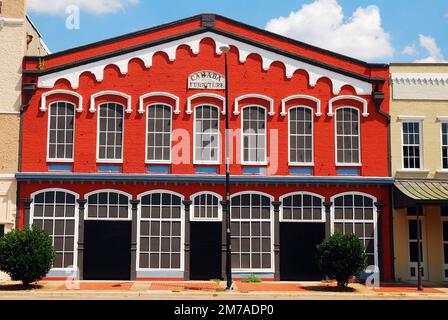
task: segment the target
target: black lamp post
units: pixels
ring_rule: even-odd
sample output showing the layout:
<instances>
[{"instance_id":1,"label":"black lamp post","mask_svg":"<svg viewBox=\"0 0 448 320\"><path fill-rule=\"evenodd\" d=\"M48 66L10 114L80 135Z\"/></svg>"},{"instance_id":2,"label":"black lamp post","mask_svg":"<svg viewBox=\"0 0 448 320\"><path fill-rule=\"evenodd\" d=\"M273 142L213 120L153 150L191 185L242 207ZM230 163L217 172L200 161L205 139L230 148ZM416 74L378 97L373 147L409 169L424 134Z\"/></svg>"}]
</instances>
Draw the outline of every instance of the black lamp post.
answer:
<instances>
[{"instance_id":1,"label":"black lamp post","mask_svg":"<svg viewBox=\"0 0 448 320\"><path fill-rule=\"evenodd\" d=\"M231 197L230 192L230 155L229 132L229 114L228 101L229 97L228 74L228 69L227 54L230 49L228 46L223 46L219 48L223 54L224 52L225 64L225 123L226 121L225 130L226 130L225 137L225 152L226 174L226 197L225 201L226 209L226 237L227 241L226 256L226 270L227 286L227 290L232 290L231 247L231 228L230 213L231 215L230 200Z\"/></svg>"}]
</instances>

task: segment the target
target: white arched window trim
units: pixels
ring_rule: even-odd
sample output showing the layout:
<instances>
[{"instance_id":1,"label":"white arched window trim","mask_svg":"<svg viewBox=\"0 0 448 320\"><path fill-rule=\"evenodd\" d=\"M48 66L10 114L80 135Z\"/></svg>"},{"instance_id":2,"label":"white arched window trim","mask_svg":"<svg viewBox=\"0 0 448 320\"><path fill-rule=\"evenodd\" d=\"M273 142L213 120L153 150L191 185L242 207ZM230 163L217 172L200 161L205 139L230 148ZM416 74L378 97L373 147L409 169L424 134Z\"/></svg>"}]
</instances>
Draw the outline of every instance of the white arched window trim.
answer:
<instances>
[{"instance_id":1,"label":"white arched window trim","mask_svg":"<svg viewBox=\"0 0 448 320\"><path fill-rule=\"evenodd\" d=\"M59 90L53 90L42 94L41 98L41 102L40 111L44 112L48 110L47 103L47 98L52 95L59 94L63 94L73 96L77 98L78 100L78 106L76 109L77 112L81 112L83 111L83 107L82 102L83 104L83 99L81 95L75 92L67 90L57 89Z\"/></svg>"},{"instance_id":2,"label":"white arched window trim","mask_svg":"<svg viewBox=\"0 0 448 320\"><path fill-rule=\"evenodd\" d=\"M120 190L114 189L101 189L99 190L95 190L84 195L84 199L88 201L88 199L90 196L101 193L116 193L128 197L129 201L131 200L133 199L132 195L126 192ZM129 202L128 203L128 217L127 219L119 218L89 218L88 215L88 202L86 204L86 208L84 211L84 219L87 220L101 220L114 221L114 220L118 221L122 221L131 220L132 218L132 212L131 207Z\"/></svg>"},{"instance_id":3,"label":"white arched window trim","mask_svg":"<svg viewBox=\"0 0 448 320\"><path fill-rule=\"evenodd\" d=\"M249 107L255 107L260 108L264 110L265 133L264 136L265 136L264 145L265 150L264 151L264 157L265 161L261 162L248 161L244 161L244 114L242 115L241 120L241 126L240 139L241 137L240 150L241 164L244 165L258 165L263 166L268 164L268 129L267 116L266 107L259 105L253 104L255 105L247 105L242 108L242 110Z\"/></svg>"},{"instance_id":4,"label":"white arched window trim","mask_svg":"<svg viewBox=\"0 0 448 320\"><path fill-rule=\"evenodd\" d=\"M138 112L141 114L145 113L145 109L144 100L148 98L153 97L160 96L169 98L174 100L175 102L174 114L180 114L180 101L179 97L173 94L165 92L153 92L142 95L139 99L139 108Z\"/></svg>"},{"instance_id":5,"label":"white arched window trim","mask_svg":"<svg viewBox=\"0 0 448 320\"><path fill-rule=\"evenodd\" d=\"M316 117L320 117L322 115L321 110L321 103L320 99L311 96L305 95L292 95L282 100L282 105L281 116L287 116L286 105L288 102L296 99L300 99L309 100L315 102L316 104L317 109L315 115Z\"/></svg>"},{"instance_id":6,"label":"white arched window trim","mask_svg":"<svg viewBox=\"0 0 448 320\"><path fill-rule=\"evenodd\" d=\"M311 119L312 129L311 127L312 133L311 149L312 157L312 161L310 162L299 163L297 162L291 162L291 118L289 118L288 121L288 159L289 165L298 166L313 166L315 165L314 160L315 144L314 123L313 119ZM293 106L288 109L288 113L290 110L303 108L306 109L311 110L312 113L315 110L311 107L302 105L296 105L298 106Z\"/></svg>"},{"instance_id":7,"label":"white arched window trim","mask_svg":"<svg viewBox=\"0 0 448 320\"><path fill-rule=\"evenodd\" d=\"M222 221L222 207L220 203L222 200L223 202L223 197L219 194L214 192L208 191L200 191L190 196L190 201L191 199L192 203L190 211L190 221L206 221L204 222L211 221ZM214 196L218 198L218 218L195 218L194 215L194 202L197 196L210 195Z\"/></svg>"},{"instance_id":8,"label":"white arched window trim","mask_svg":"<svg viewBox=\"0 0 448 320\"><path fill-rule=\"evenodd\" d=\"M188 114L192 114L193 112L192 104L193 100L204 97L213 98L220 100L222 103L221 107L222 111L221 112L224 116L225 114L225 98L217 94L209 93L199 93L188 97L187 102L187 108L186 113ZM211 104L209 105L213 105L215 104Z\"/></svg>"},{"instance_id":9,"label":"white arched window trim","mask_svg":"<svg viewBox=\"0 0 448 320\"><path fill-rule=\"evenodd\" d=\"M146 116L146 124L145 145L145 163L148 164L171 164L172 160L172 148L170 148L170 151L169 160L148 160L148 142L149 144L148 137L148 120ZM170 144L172 147L173 123L173 118L172 113L173 113L172 109L173 109L171 105L164 103L152 103L147 106L146 109L148 109L151 107L162 106L169 107L170 109L170 123L171 127L170 136Z\"/></svg>"},{"instance_id":10,"label":"white arched window trim","mask_svg":"<svg viewBox=\"0 0 448 320\"><path fill-rule=\"evenodd\" d=\"M361 135L361 129L360 114L360 109L352 106L341 106L336 108L335 112L339 109L349 109L356 110L357 112L357 116L359 132L358 137L358 156L359 162L357 163L344 163L338 162L337 145L338 147L337 140L338 136L337 131L337 119L335 119L334 130L334 134L335 134L334 138L335 154L335 162L337 166L344 167L344 166L351 167L361 167L362 165L362 153L361 142L362 144Z\"/></svg>"},{"instance_id":11,"label":"white arched window trim","mask_svg":"<svg viewBox=\"0 0 448 320\"><path fill-rule=\"evenodd\" d=\"M268 102L269 102L269 116L273 116L275 115L274 106L274 100L271 98L264 95L256 94L247 94L239 97L235 99L234 114L234 115L238 115L240 114L239 105L240 101L244 100L245 99L256 98L264 100Z\"/></svg>"},{"instance_id":12,"label":"white arched window trim","mask_svg":"<svg viewBox=\"0 0 448 320\"><path fill-rule=\"evenodd\" d=\"M138 195L137 198L140 202L138 206L137 223L137 256L136 260L137 272L142 271L184 271L185 267L184 255L185 253L183 249L185 244L185 221L184 206L183 202L185 199L184 195L181 194L174 191L161 189L157 189L155 190L147 191ZM181 216L180 220L181 224L181 240L180 261L180 269L164 269L144 268L140 268L140 232L142 204L141 203L142 198L148 195L157 193L164 193L174 195L180 197L181 201L180 208L181 206Z\"/></svg>"},{"instance_id":13,"label":"white arched window trim","mask_svg":"<svg viewBox=\"0 0 448 320\"><path fill-rule=\"evenodd\" d=\"M103 92L99 92L92 95L90 101L90 107L89 111L93 113L96 112L96 105L95 107L96 99L98 98L105 95L112 95L121 97L126 99L127 101L125 112L129 114L130 113L132 113L131 100L131 96L121 92L115 91L101 91Z\"/></svg>"},{"instance_id":14,"label":"white arched window trim","mask_svg":"<svg viewBox=\"0 0 448 320\"><path fill-rule=\"evenodd\" d=\"M281 203L280 210L280 222L287 221L285 222L292 223L304 223L309 222L313 223L326 222L326 217L325 208L323 204L325 201L325 197L321 195L315 193L298 191L299 192L293 192L282 195L279 199ZM322 220L302 220L298 221L284 220L283 215L283 200L288 197L294 196L295 195L308 195L314 197L316 197L322 200Z\"/></svg>"},{"instance_id":15,"label":"white arched window trim","mask_svg":"<svg viewBox=\"0 0 448 320\"><path fill-rule=\"evenodd\" d=\"M330 200L332 204L330 212L330 231L332 235L334 234L335 212L335 199L347 195L357 195L365 197L372 199L373 203L373 214L374 234L375 239L374 244L374 249L375 263L378 267L379 260L378 253L378 232L377 228L378 222L378 213L377 208L375 204L378 201L376 197L366 193L355 191L350 192L345 192L337 194L331 197Z\"/></svg>"},{"instance_id":16,"label":"white arched window trim","mask_svg":"<svg viewBox=\"0 0 448 320\"><path fill-rule=\"evenodd\" d=\"M334 111L333 104L338 101L343 100L354 100L362 103L363 105L363 111L362 115L363 117L367 117L371 114L368 113L368 104L366 100L362 98L356 96L344 95L345 96L340 96L333 98L329 101L329 110L327 115L330 117L334 117Z\"/></svg>"},{"instance_id":17,"label":"white arched window trim","mask_svg":"<svg viewBox=\"0 0 448 320\"><path fill-rule=\"evenodd\" d=\"M218 144L217 151L218 155L216 161L201 161L196 159L196 137L197 133L196 128L197 113L196 108L207 106L218 109L218 113L219 113L219 106L218 106L214 104L210 104L206 103L208 104L200 104L196 106L195 105L195 110L193 126L193 158L194 164L201 164L210 165L208 164L216 165L221 163L221 135L220 133L221 127L219 119L219 114L218 117L218 133L217 131L218 139Z\"/></svg>"},{"instance_id":18,"label":"white arched window trim","mask_svg":"<svg viewBox=\"0 0 448 320\"><path fill-rule=\"evenodd\" d=\"M77 201L80 197L79 194L67 189L59 188L50 188L46 189L42 189L35 192L30 195L30 198L34 200L36 195L47 192L62 192L70 194L75 197L75 215L74 219L75 223L74 237L73 260L73 268L52 268L51 271L73 271L77 269L78 261L78 253L79 223L79 205ZM33 201L30 208L30 217L29 221L30 227L33 223L34 215L34 206L35 202Z\"/></svg>"}]
</instances>

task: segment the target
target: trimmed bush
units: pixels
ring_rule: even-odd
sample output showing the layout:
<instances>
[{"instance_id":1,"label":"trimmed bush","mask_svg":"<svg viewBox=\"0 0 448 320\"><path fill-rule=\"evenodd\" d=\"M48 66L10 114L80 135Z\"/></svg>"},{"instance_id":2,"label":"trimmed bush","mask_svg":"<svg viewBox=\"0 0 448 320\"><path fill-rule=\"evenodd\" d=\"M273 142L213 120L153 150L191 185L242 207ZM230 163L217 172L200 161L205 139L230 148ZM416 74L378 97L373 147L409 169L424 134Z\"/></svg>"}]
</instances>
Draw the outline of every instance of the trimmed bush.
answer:
<instances>
[{"instance_id":1,"label":"trimmed bush","mask_svg":"<svg viewBox=\"0 0 448 320\"><path fill-rule=\"evenodd\" d=\"M52 240L48 233L33 225L31 229L25 228L22 230L14 230L0 238L0 270L8 274L12 280L18 281L22 281L24 286L28 286L33 282L41 280L51 269L55 255L55 251L52 244Z\"/></svg>"},{"instance_id":2,"label":"trimmed bush","mask_svg":"<svg viewBox=\"0 0 448 320\"><path fill-rule=\"evenodd\" d=\"M338 287L347 287L350 278L354 276L359 276L363 273L367 266L367 257L364 246L359 238L352 234L343 234L337 233L325 240L317 248L317 254L318 264L322 272L331 279L335 279L337 281Z\"/></svg>"}]
</instances>

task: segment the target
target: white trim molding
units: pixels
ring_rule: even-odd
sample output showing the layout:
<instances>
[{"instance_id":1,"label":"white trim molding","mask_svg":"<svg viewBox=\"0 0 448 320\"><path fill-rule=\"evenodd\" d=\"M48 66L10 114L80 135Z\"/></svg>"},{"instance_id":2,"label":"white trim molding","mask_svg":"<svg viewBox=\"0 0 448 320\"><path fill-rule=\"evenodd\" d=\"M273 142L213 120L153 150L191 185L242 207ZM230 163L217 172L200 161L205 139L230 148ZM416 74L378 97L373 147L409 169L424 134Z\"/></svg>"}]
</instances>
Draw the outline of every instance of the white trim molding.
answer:
<instances>
[{"instance_id":1,"label":"white trim molding","mask_svg":"<svg viewBox=\"0 0 448 320\"><path fill-rule=\"evenodd\" d=\"M339 96L335 97L330 100L329 101L329 108L327 116L332 117L334 116L334 111L333 104L338 101L343 100L354 100L362 103L363 105L363 111L362 115L363 117L367 117L371 114L368 113L368 104L366 100L360 97L356 96L346 95L342 95L344 96Z\"/></svg>"},{"instance_id":2,"label":"white trim molding","mask_svg":"<svg viewBox=\"0 0 448 320\"><path fill-rule=\"evenodd\" d=\"M267 96L259 94L247 94L239 97L235 99L234 111L234 115L238 115L240 114L239 105L240 101L246 99L255 98L263 100L269 102L269 109L270 111L268 112L269 116L273 116L275 115L274 106L274 100L271 98Z\"/></svg>"},{"instance_id":3,"label":"white trim molding","mask_svg":"<svg viewBox=\"0 0 448 320\"><path fill-rule=\"evenodd\" d=\"M142 95L139 99L139 108L138 112L143 115L145 112L144 100L151 97L160 96L170 98L174 100L175 102L174 114L180 114L180 98L177 96L173 94L165 92L153 92Z\"/></svg>"},{"instance_id":4,"label":"white trim molding","mask_svg":"<svg viewBox=\"0 0 448 320\"><path fill-rule=\"evenodd\" d=\"M127 100L127 104L125 112L129 114L130 113L132 113L131 100L131 96L128 95L121 92L115 91L101 91L103 92L99 92L92 95L90 101L90 107L89 111L92 113L96 112L96 105L95 107L96 99L98 98L105 95L112 95L121 97L126 99Z\"/></svg>"},{"instance_id":5,"label":"white trim molding","mask_svg":"<svg viewBox=\"0 0 448 320\"><path fill-rule=\"evenodd\" d=\"M423 121L425 120L425 116L421 116L407 115L400 115L396 118L400 121Z\"/></svg>"},{"instance_id":6,"label":"white trim molding","mask_svg":"<svg viewBox=\"0 0 448 320\"><path fill-rule=\"evenodd\" d=\"M67 90L57 89L59 90L55 90L44 93L41 97L41 104L40 111L44 112L48 110L47 103L47 98L52 95L57 94L64 94L73 96L77 98L78 100L78 106L75 110L78 112L82 112L83 110L83 99L81 95L75 92Z\"/></svg>"},{"instance_id":7,"label":"white trim molding","mask_svg":"<svg viewBox=\"0 0 448 320\"><path fill-rule=\"evenodd\" d=\"M220 100L222 103L221 107L222 111L221 112L224 116L225 114L225 98L220 95L212 93L198 93L188 97L187 102L187 107L186 114L190 114L189 115L193 113L192 106L192 101L198 98L206 97L213 98Z\"/></svg>"},{"instance_id":8,"label":"white trim molding","mask_svg":"<svg viewBox=\"0 0 448 320\"><path fill-rule=\"evenodd\" d=\"M16 18L10 18L0 17L0 31L2 30L5 25L17 26L21 26L24 25L25 20L24 19Z\"/></svg>"},{"instance_id":9,"label":"white trim molding","mask_svg":"<svg viewBox=\"0 0 448 320\"><path fill-rule=\"evenodd\" d=\"M153 56L158 52L164 52L168 57L170 61L175 61L177 54L177 47L184 45L188 45L194 55L199 54L201 41L206 38L210 38L215 42L216 54L221 55L220 47L225 46L232 46L238 48L239 63L245 63L248 56L254 53L261 57L263 69L267 71L274 62L280 62L284 64L285 68L285 75L288 79L292 78L297 70L305 70L309 76L309 85L313 87L317 84L318 80L324 77L331 79L333 92L336 96L344 85L351 85L355 90L357 94L370 94L372 90L372 84L366 81L357 79L349 76L301 61L264 49L209 31L155 46L127 53L109 58L60 71L53 72L39 77L38 84L39 88L53 88L56 82L60 79L65 79L69 81L74 89L78 88L80 75L85 72L91 72L99 83L104 79L104 69L109 65L116 65L120 70L121 74L126 75L128 72L128 64L133 59L138 59L142 60L146 68L151 68L153 63Z\"/></svg>"},{"instance_id":10,"label":"white trim molding","mask_svg":"<svg viewBox=\"0 0 448 320\"><path fill-rule=\"evenodd\" d=\"M321 103L320 99L308 95L304 95L298 94L296 95L292 95L282 100L281 114L280 115L284 117L287 116L288 112L286 110L286 103L287 103L292 100L299 99L303 99L312 101L316 103L317 109L315 116L319 117L322 115L321 110Z\"/></svg>"},{"instance_id":11,"label":"white trim molding","mask_svg":"<svg viewBox=\"0 0 448 320\"><path fill-rule=\"evenodd\" d=\"M448 100L448 73L392 73L391 76L392 91L393 99L404 100Z\"/></svg>"},{"instance_id":12,"label":"white trim molding","mask_svg":"<svg viewBox=\"0 0 448 320\"><path fill-rule=\"evenodd\" d=\"M437 119L438 121L443 122L448 122L448 116L438 116Z\"/></svg>"}]
</instances>

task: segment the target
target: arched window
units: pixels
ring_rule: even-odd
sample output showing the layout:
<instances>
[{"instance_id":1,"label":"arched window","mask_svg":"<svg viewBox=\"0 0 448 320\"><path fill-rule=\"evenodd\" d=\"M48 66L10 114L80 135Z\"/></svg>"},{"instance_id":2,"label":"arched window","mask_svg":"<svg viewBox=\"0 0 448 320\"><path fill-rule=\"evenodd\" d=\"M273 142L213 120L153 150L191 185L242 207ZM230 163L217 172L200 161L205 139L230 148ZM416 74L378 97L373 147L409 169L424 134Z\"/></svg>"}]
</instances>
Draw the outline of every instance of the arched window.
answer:
<instances>
[{"instance_id":1,"label":"arched window","mask_svg":"<svg viewBox=\"0 0 448 320\"><path fill-rule=\"evenodd\" d=\"M337 163L338 165L351 164L360 164L361 160L360 153L360 125L359 110L352 107L341 107L336 110L336 151Z\"/></svg>"},{"instance_id":2,"label":"arched window","mask_svg":"<svg viewBox=\"0 0 448 320\"><path fill-rule=\"evenodd\" d=\"M376 225L377 221L376 213L376 209L374 206L375 198L366 195L353 193L336 196L333 200L334 206L332 230L333 233L354 234L363 241L368 258L369 265L378 265L377 250Z\"/></svg>"},{"instance_id":3,"label":"arched window","mask_svg":"<svg viewBox=\"0 0 448 320\"><path fill-rule=\"evenodd\" d=\"M75 269L77 265L77 224L78 224L76 200L77 196L64 190L55 190L42 191L32 195L33 200L30 221L30 225L35 225L46 231L51 236L56 253L56 256L53 265L53 269Z\"/></svg>"},{"instance_id":4,"label":"arched window","mask_svg":"<svg viewBox=\"0 0 448 320\"><path fill-rule=\"evenodd\" d=\"M282 203L280 220L288 222L325 222L325 217L323 203L323 198L319 196L307 193L297 193L282 197Z\"/></svg>"},{"instance_id":5,"label":"arched window","mask_svg":"<svg viewBox=\"0 0 448 320\"><path fill-rule=\"evenodd\" d=\"M73 161L74 141L75 105L71 103L62 101L60 102L55 102L50 105L49 112L48 137L48 160L53 161Z\"/></svg>"},{"instance_id":6,"label":"arched window","mask_svg":"<svg viewBox=\"0 0 448 320\"><path fill-rule=\"evenodd\" d=\"M306 107L294 107L289 109L289 160L290 164L313 164L314 159L313 154L313 109Z\"/></svg>"},{"instance_id":7,"label":"arched window","mask_svg":"<svg viewBox=\"0 0 448 320\"><path fill-rule=\"evenodd\" d=\"M265 164L267 160L267 143L266 120L266 109L260 106L248 106L243 108L242 115L242 148L243 164Z\"/></svg>"},{"instance_id":8,"label":"arched window","mask_svg":"<svg viewBox=\"0 0 448 320\"><path fill-rule=\"evenodd\" d=\"M104 103L99 106L99 115L98 122L99 120L98 147L98 160L104 162L120 162L123 158L123 137L124 115L124 108L122 105L115 103Z\"/></svg>"},{"instance_id":9,"label":"arched window","mask_svg":"<svg viewBox=\"0 0 448 320\"><path fill-rule=\"evenodd\" d=\"M147 162L158 163L171 163L171 146L172 124L172 110L171 106L163 104L148 105L147 120L147 153L146 151Z\"/></svg>"},{"instance_id":10,"label":"arched window","mask_svg":"<svg viewBox=\"0 0 448 320\"><path fill-rule=\"evenodd\" d=\"M218 195L211 193L204 192L196 195L192 197L192 213L191 220L196 221L221 221L222 217L220 203L220 199L221 199Z\"/></svg>"},{"instance_id":11,"label":"arched window","mask_svg":"<svg viewBox=\"0 0 448 320\"><path fill-rule=\"evenodd\" d=\"M105 191L100 191L87 195L87 201L86 220L130 220L130 209L129 202L130 198L128 195L112 190L103 190Z\"/></svg>"},{"instance_id":12,"label":"arched window","mask_svg":"<svg viewBox=\"0 0 448 320\"><path fill-rule=\"evenodd\" d=\"M155 191L141 197L141 203L139 227L139 232L138 265L140 269L165 270L181 270L183 253L182 242L183 227L182 218L182 199L179 195L165 191Z\"/></svg>"},{"instance_id":13,"label":"arched window","mask_svg":"<svg viewBox=\"0 0 448 320\"><path fill-rule=\"evenodd\" d=\"M194 146L194 159L195 163L209 164L210 163L215 164L220 162L219 155L219 118L220 116L218 107L209 105L203 105L195 107Z\"/></svg>"},{"instance_id":14,"label":"arched window","mask_svg":"<svg viewBox=\"0 0 448 320\"><path fill-rule=\"evenodd\" d=\"M233 196L231 200L231 234L232 256L232 267L239 271L265 271L272 270L272 251L273 247L272 242L273 239L272 230L271 200L268 196L250 192Z\"/></svg>"}]
</instances>

